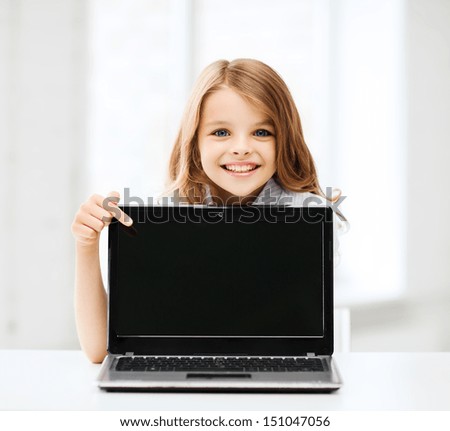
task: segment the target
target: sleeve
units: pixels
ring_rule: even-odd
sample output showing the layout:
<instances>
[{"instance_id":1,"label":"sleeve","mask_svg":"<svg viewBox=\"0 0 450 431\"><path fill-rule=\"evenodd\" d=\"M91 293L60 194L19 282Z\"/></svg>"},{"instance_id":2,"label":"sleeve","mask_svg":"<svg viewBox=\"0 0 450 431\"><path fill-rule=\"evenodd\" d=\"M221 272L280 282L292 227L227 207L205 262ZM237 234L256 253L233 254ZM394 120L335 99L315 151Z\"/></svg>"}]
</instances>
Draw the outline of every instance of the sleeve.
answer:
<instances>
[{"instance_id":1,"label":"sleeve","mask_svg":"<svg viewBox=\"0 0 450 431\"><path fill-rule=\"evenodd\" d=\"M344 215L340 208L336 208L332 207L333 211L334 230L333 233L334 238L333 239L334 245L333 243L334 249L334 267L337 267L340 263L341 258L340 243L340 237L348 232L350 225L347 219Z\"/></svg>"}]
</instances>

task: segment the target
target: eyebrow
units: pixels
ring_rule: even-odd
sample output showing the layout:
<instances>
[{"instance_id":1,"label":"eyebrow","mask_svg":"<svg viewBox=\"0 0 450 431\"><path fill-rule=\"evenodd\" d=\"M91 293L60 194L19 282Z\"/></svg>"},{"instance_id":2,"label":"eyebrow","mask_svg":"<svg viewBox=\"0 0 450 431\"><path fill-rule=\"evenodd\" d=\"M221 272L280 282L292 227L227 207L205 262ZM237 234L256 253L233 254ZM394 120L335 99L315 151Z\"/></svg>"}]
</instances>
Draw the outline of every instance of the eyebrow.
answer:
<instances>
[{"instance_id":1,"label":"eyebrow","mask_svg":"<svg viewBox=\"0 0 450 431\"><path fill-rule=\"evenodd\" d=\"M221 126L226 126L231 124L230 122L224 121L219 120L217 121L212 121L204 125L204 127ZM253 127L268 126L273 127L273 123L268 119L254 124Z\"/></svg>"}]
</instances>

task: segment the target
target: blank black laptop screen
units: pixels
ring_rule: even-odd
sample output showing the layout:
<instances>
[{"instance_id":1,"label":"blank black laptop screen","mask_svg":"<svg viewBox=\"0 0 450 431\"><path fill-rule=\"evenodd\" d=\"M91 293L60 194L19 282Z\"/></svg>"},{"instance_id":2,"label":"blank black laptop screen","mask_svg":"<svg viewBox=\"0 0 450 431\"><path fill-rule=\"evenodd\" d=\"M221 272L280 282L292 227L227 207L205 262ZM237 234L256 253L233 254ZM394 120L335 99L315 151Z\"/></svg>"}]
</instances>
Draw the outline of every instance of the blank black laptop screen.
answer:
<instances>
[{"instance_id":1,"label":"blank black laptop screen","mask_svg":"<svg viewBox=\"0 0 450 431\"><path fill-rule=\"evenodd\" d=\"M117 299L114 319L117 336L174 337L244 337L248 338L281 337L323 337L324 333L324 223L306 221L302 218L285 222L255 215L247 219L225 211L210 212L207 220L174 217L173 209L157 210L157 216L143 217L142 209L129 207L128 212L134 221L132 230L117 223L116 230L115 270L112 274L117 284ZM160 216L169 217L165 221Z\"/></svg>"}]
</instances>

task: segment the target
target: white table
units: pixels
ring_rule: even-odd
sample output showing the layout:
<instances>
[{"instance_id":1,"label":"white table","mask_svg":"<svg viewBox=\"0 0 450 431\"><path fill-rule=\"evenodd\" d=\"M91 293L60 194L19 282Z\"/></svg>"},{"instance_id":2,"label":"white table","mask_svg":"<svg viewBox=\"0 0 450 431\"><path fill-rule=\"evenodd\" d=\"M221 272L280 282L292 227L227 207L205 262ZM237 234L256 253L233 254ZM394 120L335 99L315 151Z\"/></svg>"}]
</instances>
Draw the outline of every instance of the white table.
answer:
<instances>
[{"instance_id":1,"label":"white table","mask_svg":"<svg viewBox=\"0 0 450 431\"><path fill-rule=\"evenodd\" d=\"M0 410L134 410L157 411L184 410L211 411L247 411L278 410L283 411L386 410L450 410L450 353L336 353L335 358L345 384L338 392L330 394L231 394L209 393L108 393L97 389L95 381L100 366L91 364L80 351L66 351L0 350Z\"/></svg>"}]
</instances>

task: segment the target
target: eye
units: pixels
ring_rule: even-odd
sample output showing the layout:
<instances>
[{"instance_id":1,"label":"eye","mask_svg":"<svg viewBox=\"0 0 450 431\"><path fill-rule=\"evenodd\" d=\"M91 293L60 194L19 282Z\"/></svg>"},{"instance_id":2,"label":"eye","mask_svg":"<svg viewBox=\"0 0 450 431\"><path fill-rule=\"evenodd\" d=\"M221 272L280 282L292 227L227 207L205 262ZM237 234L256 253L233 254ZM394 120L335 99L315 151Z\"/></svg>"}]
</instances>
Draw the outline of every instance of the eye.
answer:
<instances>
[{"instance_id":1,"label":"eye","mask_svg":"<svg viewBox=\"0 0 450 431\"><path fill-rule=\"evenodd\" d=\"M273 135L267 130L263 129L259 129L254 132L254 134L255 136L260 137L267 137Z\"/></svg>"},{"instance_id":2,"label":"eye","mask_svg":"<svg viewBox=\"0 0 450 431\"><path fill-rule=\"evenodd\" d=\"M218 137L224 137L229 136L229 132L228 131L224 129L219 129L221 130L218 130L214 132L213 131L213 135L217 136Z\"/></svg>"}]
</instances>

